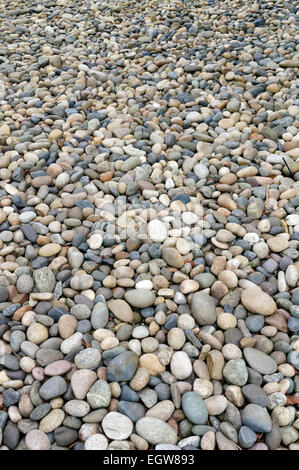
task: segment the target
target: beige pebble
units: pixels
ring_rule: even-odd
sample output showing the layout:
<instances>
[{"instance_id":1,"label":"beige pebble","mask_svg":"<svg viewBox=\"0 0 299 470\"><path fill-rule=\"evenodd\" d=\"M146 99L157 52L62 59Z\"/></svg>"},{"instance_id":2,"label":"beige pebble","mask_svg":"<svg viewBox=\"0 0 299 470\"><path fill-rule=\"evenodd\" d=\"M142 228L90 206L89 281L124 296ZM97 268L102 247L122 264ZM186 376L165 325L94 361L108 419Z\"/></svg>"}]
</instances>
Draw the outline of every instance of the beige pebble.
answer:
<instances>
[{"instance_id":1,"label":"beige pebble","mask_svg":"<svg viewBox=\"0 0 299 470\"><path fill-rule=\"evenodd\" d=\"M193 390L198 393L203 399L210 397L213 393L213 385L211 381L204 379L196 378L193 384Z\"/></svg>"},{"instance_id":2,"label":"beige pebble","mask_svg":"<svg viewBox=\"0 0 299 470\"><path fill-rule=\"evenodd\" d=\"M27 330L27 337L29 341L33 343L38 345L40 344L48 338L48 329L43 325L39 323L32 323Z\"/></svg>"}]
</instances>

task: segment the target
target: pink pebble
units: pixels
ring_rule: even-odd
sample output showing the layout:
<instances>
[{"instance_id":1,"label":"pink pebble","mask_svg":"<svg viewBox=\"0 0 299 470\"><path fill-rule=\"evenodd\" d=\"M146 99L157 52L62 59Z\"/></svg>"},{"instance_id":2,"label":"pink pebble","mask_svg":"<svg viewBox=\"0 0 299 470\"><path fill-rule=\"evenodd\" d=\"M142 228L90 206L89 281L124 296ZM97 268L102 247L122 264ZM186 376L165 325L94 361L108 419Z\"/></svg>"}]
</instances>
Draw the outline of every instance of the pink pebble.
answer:
<instances>
[{"instance_id":1,"label":"pink pebble","mask_svg":"<svg viewBox=\"0 0 299 470\"><path fill-rule=\"evenodd\" d=\"M41 381L43 380L45 376L44 373L44 369L41 367L35 367L32 371L32 375L35 380Z\"/></svg>"}]
</instances>

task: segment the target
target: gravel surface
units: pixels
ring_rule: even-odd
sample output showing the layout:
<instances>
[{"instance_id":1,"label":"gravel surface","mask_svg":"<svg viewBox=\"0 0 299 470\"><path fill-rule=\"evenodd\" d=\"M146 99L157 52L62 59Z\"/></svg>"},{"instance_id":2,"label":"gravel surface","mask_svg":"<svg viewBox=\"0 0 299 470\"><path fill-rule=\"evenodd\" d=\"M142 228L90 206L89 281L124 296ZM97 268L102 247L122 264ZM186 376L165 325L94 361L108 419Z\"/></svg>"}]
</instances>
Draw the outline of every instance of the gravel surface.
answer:
<instances>
[{"instance_id":1,"label":"gravel surface","mask_svg":"<svg viewBox=\"0 0 299 470\"><path fill-rule=\"evenodd\" d=\"M206 0L117 1L83 0L0 0L0 450L148 450L153 449L202 450L299 450L299 213L299 84L298 1Z\"/></svg>"}]
</instances>

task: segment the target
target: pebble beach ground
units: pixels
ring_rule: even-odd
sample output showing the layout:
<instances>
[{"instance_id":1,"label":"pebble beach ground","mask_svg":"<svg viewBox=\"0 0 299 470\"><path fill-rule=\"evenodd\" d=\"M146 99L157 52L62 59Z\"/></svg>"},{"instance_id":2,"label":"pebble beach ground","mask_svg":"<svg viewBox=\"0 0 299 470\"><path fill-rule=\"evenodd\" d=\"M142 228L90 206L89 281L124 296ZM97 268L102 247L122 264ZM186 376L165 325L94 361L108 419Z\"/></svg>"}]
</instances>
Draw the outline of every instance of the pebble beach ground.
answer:
<instances>
[{"instance_id":1,"label":"pebble beach ground","mask_svg":"<svg viewBox=\"0 0 299 470\"><path fill-rule=\"evenodd\" d=\"M162 450L299 450L299 258L299 84L298 1L206 0L178 1L0 0L0 450Z\"/></svg>"}]
</instances>

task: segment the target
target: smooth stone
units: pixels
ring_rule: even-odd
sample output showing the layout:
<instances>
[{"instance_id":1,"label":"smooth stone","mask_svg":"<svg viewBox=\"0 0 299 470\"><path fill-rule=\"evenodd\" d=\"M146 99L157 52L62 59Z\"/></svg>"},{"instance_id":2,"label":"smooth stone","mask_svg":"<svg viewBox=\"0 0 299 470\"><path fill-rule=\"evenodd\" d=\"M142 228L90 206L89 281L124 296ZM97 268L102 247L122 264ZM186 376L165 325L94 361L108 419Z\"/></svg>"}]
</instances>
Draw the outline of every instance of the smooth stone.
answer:
<instances>
[{"instance_id":1,"label":"smooth stone","mask_svg":"<svg viewBox=\"0 0 299 470\"><path fill-rule=\"evenodd\" d=\"M114 300L109 300L107 304L109 309L113 313L115 317L124 322L129 323L133 322L134 318L134 315L132 310L130 306L125 300L119 299L112 299Z\"/></svg>"},{"instance_id":2,"label":"smooth stone","mask_svg":"<svg viewBox=\"0 0 299 470\"><path fill-rule=\"evenodd\" d=\"M217 318L215 303L211 296L203 292L197 292L192 295L191 308L192 313L195 319L200 326L209 325L214 324Z\"/></svg>"},{"instance_id":3,"label":"smooth stone","mask_svg":"<svg viewBox=\"0 0 299 470\"><path fill-rule=\"evenodd\" d=\"M148 223L148 224L147 228L149 237L153 242L164 242L168 237L167 226L162 221L158 220L153 220Z\"/></svg>"},{"instance_id":4,"label":"smooth stone","mask_svg":"<svg viewBox=\"0 0 299 470\"><path fill-rule=\"evenodd\" d=\"M67 384L65 380L61 377L59 376L54 376L56 377L52 377L48 380L40 387L39 392L40 397L45 400L50 400L53 398L63 395L67 390Z\"/></svg>"},{"instance_id":5,"label":"smooth stone","mask_svg":"<svg viewBox=\"0 0 299 470\"><path fill-rule=\"evenodd\" d=\"M256 441L257 440L257 436L255 432L250 428L246 426L242 426L239 430L238 439L239 437L239 443L243 448L247 449L253 445Z\"/></svg>"},{"instance_id":6,"label":"smooth stone","mask_svg":"<svg viewBox=\"0 0 299 470\"><path fill-rule=\"evenodd\" d=\"M246 385L242 388L242 392L246 400L250 403L256 404L262 407L267 407L269 404L269 399L265 392L264 391L260 386L251 383Z\"/></svg>"},{"instance_id":7,"label":"smooth stone","mask_svg":"<svg viewBox=\"0 0 299 470\"><path fill-rule=\"evenodd\" d=\"M137 368L139 360L139 356L135 353L130 351L125 351L114 358L110 361L108 365L107 376L110 382L117 381L115 382L130 381L133 377Z\"/></svg>"},{"instance_id":8,"label":"smooth stone","mask_svg":"<svg viewBox=\"0 0 299 470\"><path fill-rule=\"evenodd\" d=\"M198 393L194 392L185 392L182 397L182 408L186 417L190 422L194 424L199 425L205 424L208 418L208 411L205 403Z\"/></svg>"},{"instance_id":9,"label":"smooth stone","mask_svg":"<svg viewBox=\"0 0 299 470\"><path fill-rule=\"evenodd\" d=\"M72 289L77 290L85 290L90 288L93 286L94 280L92 276L88 274L79 274L71 278L70 285Z\"/></svg>"},{"instance_id":10,"label":"smooth stone","mask_svg":"<svg viewBox=\"0 0 299 470\"><path fill-rule=\"evenodd\" d=\"M232 441L225 436L222 432L218 431L215 435L216 439L216 442L219 450L223 450L228 451L226 450L231 450L235 451L236 450L240 450L238 446Z\"/></svg>"},{"instance_id":11,"label":"smooth stone","mask_svg":"<svg viewBox=\"0 0 299 470\"><path fill-rule=\"evenodd\" d=\"M272 427L272 422L270 417L266 409L258 405L254 404L248 404L244 409L242 413L242 421L243 425L247 426L256 432L269 433Z\"/></svg>"},{"instance_id":12,"label":"smooth stone","mask_svg":"<svg viewBox=\"0 0 299 470\"><path fill-rule=\"evenodd\" d=\"M241 299L242 303L246 309L253 313L256 313L264 316L268 316L274 313L277 309L276 303L269 295L264 292L259 288L250 288L242 291L241 295Z\"/></svg>"},{"instance_id":13,"label":"smooth stone","mask_svg":"<svg viewBox=\"0 0 299 470\"><path fill-rule=\"evenodd\" d=\"M53 431L61 425L65 417L65 413L63 410L59 409L54 409L40 421L39 425L39 429L46 433L49 433Z\"/></svg>"},{"instance_id":14,"label":"smooth stone","mask_svg":"<svg viewBox=\"0 0 299 470\"><path fill-rule=\"evenodd\" d=\"M277 369L277 364L273 358L263 352L253 348L247 347L243 348L243 353L247 362L251 368L264 375L269 374L275 373Z\"/></svg>"},{"instance_id":15,"label":"smooth stone","mask_svg":"<svg viewBox=\"0 0 299 470\"><path fill-rule=\"evenodd\" d=\"M123 414L130 418L133 423L135 423L145 415L145 406L140 403L138 403L130 401L125 401L121 400L118 405L118 411Z\"/></svg>"},{"instance_id":16,"label":"smooth stone","mask_svg":"<svg viewBox=\"0 0 299 470\"><path fill-rule=\"evenodd\" d=\"M123 440L128 438L132 434L133 428L133 422L126 416L120 413L116 412L109 412L104 418L101 425L106 436L110 439L119 440Z\"/></svg>"},{"instance_id":17,"label":"smooth stone","mask_svg":"<svg viewBox=\"0 0 299 470\"><path fill-rule=\"evenodd\" d=\"M50 450L51 448L51 444L49 439L46 433L40 430L36 429L28 432L25 437L25 443L28 450L39 450L37 451Z\"/></svg>"},{"instance_id":18,"label":"smooth stone","mask_svg":"<svg viewBox=\"0 0 299 470\"><path fill-rule=\"evenodd\" d=\"M88 392L97 379L96 372L89 369L81 369L76 371L72 374L71 381L71 386L75 397L82 400L85 398Z\"/></svg>"},{"instance_id":19,"label":"smooth stone","mask_svg":"<svg viewBox=\"0 0 299 470\"><path fill-rule=\"evenodd\" d=\"M125 299L128 303L134 307L141 308L145 308L150 306L153 305L156 297L154 292L144 289L133 289L131 290L126 292L125 295Z\"/></svg>"},{"instance_id":20,"label":"smooth stone","mask_svg":"<svg viewBox=\"0 0 299 470\"><path fill-rule=\"evenodd\" d=\"M96 433L98 434L93 434L87 438L85 442L84 443L84 449L87 450L91 451L102 450L106 450L108 446L108 441L106 437L102 434Z\"/></svg>"},{"instance_id":21,"label":"smooth stone","mask_svg":"<svg viewBox=\"0 0 299 470\"><path fill-rule=\"evenodd\" d=\"M29 417L30 419L35 421L39 421L44 417L51 411L51 407L49 403L43 403L34 408L33 410L30 414Z\"/></svg>"},{"instance_id":22,"label":"smooth stone","mask_svg":"<svg viewBox=\"0 0 299 470\"><path fill-rule=\"evenodd\" d=\"M62 246L56 243L49 243L49 244L42 246L39 250L39 255L43 257L51 257L57 254L61 251Z\"/></svg>"},{"instance_id":23,"label":"smooth stone","mask_svg":"<svg viewBox=\"0 0 299 470\"><path fill-rule=\"evenodd\" d=\"M173 355L171 359L170 366L171 373L179 380L182 380L190 376L192 372L192 365L190 359L186 353L187 352L181 351L176 351Z\"/></svg>"},{"instance_id":24,"label":"smooth stone","mask_svg":"<svg viewBox=\"0 0 299 470\"><path fill-rule=\"evenodd\" d=\"M67 447L74 443L74 442L78 440L78 434L77 430L64 426L60 426L60 427L55 429L54 434L55 440L57 445L64 447ZM64 420L63 424L66 424L66 420ZM79 422L80 424L80 419Z\"/></svg>"},{"instance_id":25,"label":"smooth stone","mask_svg":"<svg viewBox=\"0 0 299 470\"><path fill-rule=\"evenodd\" d=\"M71 363L67 361L62 360L60 361L52 362L52 363L46 366L44 370L44 374L50 376L58 376L63 375L69 371L72 367Z\"/></svg>"},{"instance_id":26,"label":"smooth stone","mask_svg":"<svg viewBox=\"0 0 299 470\"><path fill-rule=\"evenodd\" d=\"M184 264L184 260L182 256L179 252L179 251L174 248L170 247L167 247L162 250L162 257L167 264L172 267L178 268L182 268Z\"/></svg>"},{"instance_id":27,"label":"smooth stone","mask_svg":"<svg viewBox=\"0 0 299 470\"><path fill-rule=\"evenodd\" d=\"M105 380L99 379L91 386L87 394L87 400L92 409L105 408L109 406L111 399L111 392L109 384Z\"/></svg>"},{"instance_id":28,"label":"smooth stone","mask_svg":"<svg viewBox=\"0 0 299 470\"><path fill-rule=\"evenodd\" d=\"M108 322L109 317L109 313L108 308L106 304L102 302L98 302L94 307L92 311L90 320L91 322L92 328L97 329L101 328L105 328Z\"/></svg>"},{"instance_id":29,"label":"smooth stone","mask_svg":"<svg viewBox=\"0 0 299 470\"><path fill-rule=\"evenodd\" d=\"M33 272L33 276L38 292L43 293L49 292L53 292L55 287L56 281L55 276L51 270L51 269L47 267L43 267L43 268L38 269Z\"/></svg>"},{"instance_id":30,"label":"smooth stone","mask_svg":"<svg viewBox=\"0 0 299 470\"><path fill-rule=\"evenodd\" d=\"M64 406L64 411L69 415L73 417L77 417L80 418L86 415L87 415L90 410L90 406L89 405L86 401L74 399L66 402Z\"/></svg>"},{"instance_id":31,"label":"smooth stone","mask_svg":"<svg viewBox=\"0 0 299 470\"><path fill-rule=\"evenodd\" d=\"M230 384L238 386L242 386L246 384L248 379L248 374L245 362L243 359L235 359L228 361L224 367L223 371L223 375L226 380Z\"/></svg>"},{"instance_id":32,"label":"smooth stone","mask_svg":"<svg viewBox=\"0 0 299 470\"><path fill-rule=\"evenodd\" d=\"M136 426L136 430L137 434L151 444L169 444L176 445L177 441L177 435L173 428L162 420L152 417L144 417L137 421Z\"/></svg>"},{"instance_id":33,"label":"smooth stone","mask_svg":"<svg viewBox=\"0 0 299 470\"><path fill-rule=\"evenodd\" d=\"M74 360L75 364L78 369L95 369L100 366L101 358L101 354L97 349L93 348L88 348L81 351L75 356Z\"/></svg>"}]
</instances>

